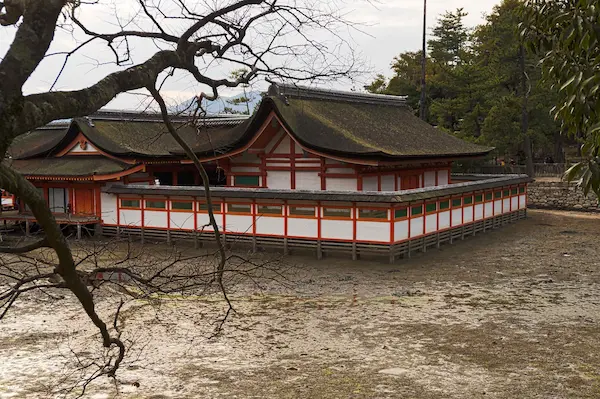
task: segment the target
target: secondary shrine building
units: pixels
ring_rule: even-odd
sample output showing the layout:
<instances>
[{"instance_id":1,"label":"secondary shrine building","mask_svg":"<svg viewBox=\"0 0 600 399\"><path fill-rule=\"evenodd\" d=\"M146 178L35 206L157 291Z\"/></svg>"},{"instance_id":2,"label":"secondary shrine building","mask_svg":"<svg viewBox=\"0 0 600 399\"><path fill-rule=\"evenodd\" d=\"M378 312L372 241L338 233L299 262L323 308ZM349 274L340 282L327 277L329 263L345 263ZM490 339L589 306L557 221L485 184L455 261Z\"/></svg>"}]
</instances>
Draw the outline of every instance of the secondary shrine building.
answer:
<instances>
[{"instance_id":1,"label":"secondary shrine building","mask_svg":"<svg viewBox=\"0 0 600 399\"><path fill-rule=\"evenodd\" d=\"M355 258L362 252L387 253L390 259L492 228L525 216L528 177L523 175L485 176L452 176L451 168L453 160L485 156L490 150L442 132L417 118L400 97L342 92L273 84L252 117L214 117L195 122L183 117L174 117L175 127L203 163L208 173L219 227L226 240L251 242L255 246L273 245L283 247L284 251L297 247L315 249L319 257L327 251L350 251ZM10 150L12 166L40 189L60 223L97 226L104 234L150 237L210 239L211 235L201 179L191 162L165 128L160 115L119 112L101 112L90 117L52 123L18 138ZM32 224L35 220L21 200L18 214L2 217Z\"/></svg>"}]
</instances>

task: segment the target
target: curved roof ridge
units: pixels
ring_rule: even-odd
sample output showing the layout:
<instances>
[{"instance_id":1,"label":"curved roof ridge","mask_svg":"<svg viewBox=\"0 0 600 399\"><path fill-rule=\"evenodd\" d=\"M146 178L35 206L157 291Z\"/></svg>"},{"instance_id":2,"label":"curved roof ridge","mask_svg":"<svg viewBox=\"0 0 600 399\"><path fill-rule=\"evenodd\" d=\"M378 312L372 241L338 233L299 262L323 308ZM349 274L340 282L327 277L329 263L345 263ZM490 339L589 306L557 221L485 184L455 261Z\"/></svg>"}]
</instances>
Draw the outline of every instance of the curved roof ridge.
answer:
<instances>
[{"instance_id":1,"label":"curved roof ridge","mask_svg":"<svg viewBox=\"0 0 600 399\"><path fill-rule=\"evenodd\" d=\"M354 92L320 88L315 88L290 84L272 83L269 89L269 95L303 99L312 99L340 101L346 102L381 105L407 107L406 96L399 96Z\"/></svg>"}]
</instances>

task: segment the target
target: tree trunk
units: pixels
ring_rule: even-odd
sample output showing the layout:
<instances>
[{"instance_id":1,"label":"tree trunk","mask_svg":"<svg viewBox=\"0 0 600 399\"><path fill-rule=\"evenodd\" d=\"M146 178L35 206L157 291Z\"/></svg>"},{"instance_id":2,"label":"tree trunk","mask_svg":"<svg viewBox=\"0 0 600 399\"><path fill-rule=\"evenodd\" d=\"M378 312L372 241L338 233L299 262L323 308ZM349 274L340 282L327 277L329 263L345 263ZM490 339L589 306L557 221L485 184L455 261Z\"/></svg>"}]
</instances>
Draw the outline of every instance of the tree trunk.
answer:
<instances>
[{"instance_id":1,"label":"tree trunk","mask_svg":"<svg viewBox=\"0 0 600 399\"><path fill-rule=\"evenodd\" d=\"M533 158L531 142L528 132L529 115L528 114L528 77L525 68L525 52L523 44L519 45L519 57L521 77L522 103L522 117L521 128L524 139L524 151L526 158L526 169L527 173L530 177L534 177L535 172L534 171Z\"/></svg>"},{"instance_id":2,"label":"tree trunk","mask_svg":"<svg viewBox=\"0 0 600 399\"><path fill-rule=\"evenodd\" d=\"M422 49L421 82L420 108L419 116L422 120L426 120L426 57L426 0L424 0L423 17Z\"/></svg>"}]
</instances>

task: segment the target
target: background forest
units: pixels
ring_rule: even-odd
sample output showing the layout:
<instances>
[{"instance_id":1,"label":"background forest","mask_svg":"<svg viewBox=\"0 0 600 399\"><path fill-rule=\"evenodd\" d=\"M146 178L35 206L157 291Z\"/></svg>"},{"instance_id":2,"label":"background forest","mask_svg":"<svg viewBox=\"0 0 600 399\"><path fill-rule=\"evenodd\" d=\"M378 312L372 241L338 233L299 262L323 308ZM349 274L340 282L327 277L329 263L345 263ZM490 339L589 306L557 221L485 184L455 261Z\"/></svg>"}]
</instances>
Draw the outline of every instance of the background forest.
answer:
<instances>
[{"instance_id":1,"label":"background forest","mask_svg":"<svg viewBox=\"0 0 600 399\"><path fill-rule=\"evenodd\" d=\"M523 89L520 65L520 46L519 23L523 20L518 8L524 4L518 0L504 0L487 18L484 24L471 28L464 25L463 21L467 13L462 9L447 12L438 18L437 23L430 32L426 69L426 118L429 123L467 140L497 148L492 157L497 163L506 162L525 163L525 138L522 131L523 97L527 95L526 111L528 119L527 135L531 144L534 163L553 162L560 163L577 157L578 147L576 139L567 139L561 135L561 125L555 121L551 111L557 102L557 96L554 89L542 81L542 71L538 55L525 51L526 85ZM421 51L408 51L400 54L394 58L391 65L393 72L391 79L379 74L366 89L373 93L407 96L407 101L417 113L421 89Z\"/></svg>"}]
</instances>

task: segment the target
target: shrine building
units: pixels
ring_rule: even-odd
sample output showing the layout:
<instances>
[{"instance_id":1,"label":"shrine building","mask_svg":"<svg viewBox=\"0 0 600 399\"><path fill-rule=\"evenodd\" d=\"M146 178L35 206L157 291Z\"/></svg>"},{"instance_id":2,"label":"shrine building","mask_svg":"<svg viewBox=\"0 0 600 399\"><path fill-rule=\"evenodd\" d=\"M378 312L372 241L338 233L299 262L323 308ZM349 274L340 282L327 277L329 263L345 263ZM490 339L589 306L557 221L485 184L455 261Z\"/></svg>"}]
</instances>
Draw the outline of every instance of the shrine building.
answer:
<instances>
[{"instance_id":1,"label":"shrine building","mask_svg":"<svg viewBox=\"0 0 600 399\"><path fill-rule=\"evenodd\" d=\"M295 248L315 250L319 258L324 253L338 251L351 253L354 259L362 253L379 253L389 256L390 261L523 218L526 214L527 183L532 180L525 175L455 175L451 173L452 161L483 157L492 150L460 139L435 128L416 117L401 97L335 91L273 84L252 117L213 117L194 122L183 116L173 117L174 126L203 163L209 175L215 215L221 231L227 242L246 242L256 247L275 246L287 253ZM160 115L102 111L89 117L55 122L19 137L10 149L10 163L42 192L59 224L92 225L104 235L129 235L147 239L191 239L197 242L213 240L200 176L182 149L167 131ZM1 219L24 222L28 227L36 221L21 200L18 213L4 214Z\"/></svg>"}]
</instances>

